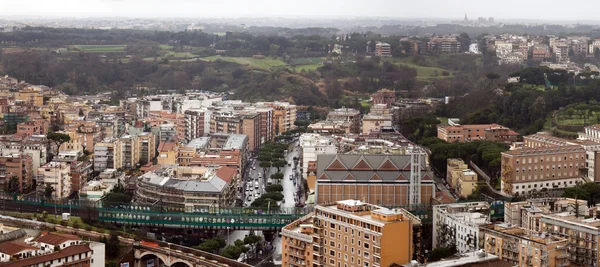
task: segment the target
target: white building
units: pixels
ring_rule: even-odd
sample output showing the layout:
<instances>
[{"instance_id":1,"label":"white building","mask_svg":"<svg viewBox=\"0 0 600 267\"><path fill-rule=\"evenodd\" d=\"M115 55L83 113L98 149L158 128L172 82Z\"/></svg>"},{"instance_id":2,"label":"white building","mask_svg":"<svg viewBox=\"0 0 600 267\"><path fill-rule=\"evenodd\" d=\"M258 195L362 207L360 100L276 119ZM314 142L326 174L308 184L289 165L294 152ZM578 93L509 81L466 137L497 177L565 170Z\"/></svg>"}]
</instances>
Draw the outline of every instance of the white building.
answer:
<instances>
[{"instance_id":1,"label":"white building","mask_svg":"<svg viewBox=\"0 0 600 267\"><path fill-rule=\"evenodd\" d=\"M490 223L489 215L490 211L490 205L486 202L471 202L467 203L458 203L433 206L433 247L449 247L452 245L456 245L457 252L462 253L475 251L480 248L479 239L479 226Z\"/></svg>"},{"instance_id":2,"label":"white building","mask_svg":"<svg viewBox=\"0 0 600 267\"><path fill-rule=\"evenodd\" d=\"M334 143L330 138L322 136L318 134L310 133L304 133L299 137L299 142L301 149L301 159L302 161L301 170L303 178L306 179L307 177L307 171L309 162L317 162L317 156L321 154L337 154L337 148Z\"/></svg>"},{"instance_id":3,"label":"white building","mask_svg":"<svg viewBox=\"0 0 600 267\"><path fill-rule=\"evenodd\" d=\"M39 237L36 241L40 249L44 252L53 252L56 246L60 249L63 249L69 246L81 244L82 242L81 238L75 235L50 232Z\"/></svg>"},{"instance_id":4,"label":"white building","mask_svg":"<svg viewBox=\"0 0 600 267\"><path fill-rule=\"evenodd\" d=\"M22 140L16 140L11 137L7 140L0 141L0 152L2 156L6 156L11 155L15 153L22 153L30 155L32 158L32 166L34 170L47 163L48 145L47 138L43 135L35 135L26 138Z\"/></svg>"}]
</instances>

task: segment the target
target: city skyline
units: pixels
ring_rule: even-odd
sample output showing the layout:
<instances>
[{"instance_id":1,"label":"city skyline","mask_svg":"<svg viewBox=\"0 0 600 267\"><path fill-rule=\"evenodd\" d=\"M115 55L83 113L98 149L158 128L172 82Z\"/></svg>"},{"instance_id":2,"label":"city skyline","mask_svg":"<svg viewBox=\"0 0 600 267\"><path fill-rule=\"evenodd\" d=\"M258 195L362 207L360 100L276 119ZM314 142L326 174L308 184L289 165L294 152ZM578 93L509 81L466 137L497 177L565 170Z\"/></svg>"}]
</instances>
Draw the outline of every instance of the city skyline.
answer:
<instances>
[{"instance_id":1,"label":"city skyline","mask_svg":"<svg viewBox=\"0 0 600 267\"><path fill-rule=\"evenodd\" d=\"M462 0L460 5L442 0L424 0L417 3L403 1L379 0L375 5L356 0L344 0L318 1L314 0L292 1L256 0L252 1L224 0L218 2L210 2L198 0L129 0L87 0L85 5L75 0L57 0L52 2L40 0L23 0L4 3L0 15L7 17L23 16L37 18L73 17L77 18L108 17L147 18L176 18L231 17L340 18L363 17L380 17L406 19L462 19L466 13L471 21L480 17L493 17L497 19L516 20L585 21L594 21L596 17L593 10L600 8L600 3L577 0L571 1L572 5L558 6L547 5L541 0L524 1L508 0L502 5L487 5L475 0ZM532 10L541 10L544 12L532 12Z\"/></svg>"}]
</instances>

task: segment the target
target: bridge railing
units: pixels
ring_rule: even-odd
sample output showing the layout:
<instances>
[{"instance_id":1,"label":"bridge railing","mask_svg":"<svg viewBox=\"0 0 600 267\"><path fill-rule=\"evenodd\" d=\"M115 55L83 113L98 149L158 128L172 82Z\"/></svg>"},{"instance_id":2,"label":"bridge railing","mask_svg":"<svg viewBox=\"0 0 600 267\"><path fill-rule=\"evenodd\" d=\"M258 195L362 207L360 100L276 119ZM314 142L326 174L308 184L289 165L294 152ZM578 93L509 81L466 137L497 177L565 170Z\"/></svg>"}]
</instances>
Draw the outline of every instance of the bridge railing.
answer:
<instances>
[{"instance_id":1,"label":"bridge railing","mask_svg":"<svg viewBox=\"0 0 600 267\"><path fill-rule=\"evenodd\" d=\"M219 262L213 265L219 266L223 266L223 264L234 267L250 267L252 266L238 261L223 257L222 256L195 249L175 244L165 242L161 241L153 241L151 242L158 244L162 248L161 253L165 253L166 248L173 250L181 251L181 253L191 254L197 257L202 257L208 261L214 261ZM157 247L147 246L141 246L145 249L152 250L157 250Z\"/></svg>"}]
</instances>

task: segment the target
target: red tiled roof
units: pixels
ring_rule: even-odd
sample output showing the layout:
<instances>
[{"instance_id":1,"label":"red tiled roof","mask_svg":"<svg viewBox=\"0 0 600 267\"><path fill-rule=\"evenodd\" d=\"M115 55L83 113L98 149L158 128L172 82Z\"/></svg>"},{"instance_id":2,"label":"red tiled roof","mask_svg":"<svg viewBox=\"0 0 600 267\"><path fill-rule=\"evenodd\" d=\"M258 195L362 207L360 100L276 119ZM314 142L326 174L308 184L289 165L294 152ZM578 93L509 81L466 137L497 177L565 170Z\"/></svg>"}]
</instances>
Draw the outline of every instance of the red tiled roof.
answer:
<instances>
[{"instance_id":1,"label":"red tiled roof","mask_svg":"<svg viewBox=\"0 0 600 267\"><path fill-rule=\"evenodd\" d=\"M81 238L75 235L68 234L52 233L48 233L44 235L43 235L37 239L37 242L42 242L47 244L56 245L54 246L59 245L67 241L76 240L78 241L82 239Z\"/></svg>"},{"instance_id":2,"label":"red tiled roof","mask_svg":"<svg viewBox=\"0 0 600 267\"><path fill-rule=\"evenodd\" d=\"M175 143L171 142L162 142L159 144L158 151L161 152L166 152L173 151L173 150L176 145Z\"/></svg>"},{"instance_id":3,"label":"red tiled roof","mask_svg":"<svg viewBox=\"0 0 600 267\"><path fill-rule=\"evenodd\" d=\"M76 255L83 253L91 252L92 251L88 245L73 245L63 249L58 252L53 253L35 257L28 258L23 260L15 261L1 266L4 267L19 267L36 265L43 263Z\"/></svg>"},{"instance_id":4,"label":"red tiled roof","mask_svg":"<svg viewBox=\"0 0 600 267\"><path fill-rule=\"evenodd\" d=\"M6 254L10 256L12 256L21 252L25 250L37 250L39 249L35 247L22 242L3 242L5 243L0 243L0 252Z\"/></svg>"},{"instance_id":5,"label":"red tiled roof","mask_svg":"<svg viewBox=\"0 0 600 267\"><path fill-rule=\"evenodd\" d=\"M223 167L220 167L216 174L217 176L228 183L230 183L235 175L237 171L237 168L225 166L221 166Z\"/></svg>"}]
</instances>

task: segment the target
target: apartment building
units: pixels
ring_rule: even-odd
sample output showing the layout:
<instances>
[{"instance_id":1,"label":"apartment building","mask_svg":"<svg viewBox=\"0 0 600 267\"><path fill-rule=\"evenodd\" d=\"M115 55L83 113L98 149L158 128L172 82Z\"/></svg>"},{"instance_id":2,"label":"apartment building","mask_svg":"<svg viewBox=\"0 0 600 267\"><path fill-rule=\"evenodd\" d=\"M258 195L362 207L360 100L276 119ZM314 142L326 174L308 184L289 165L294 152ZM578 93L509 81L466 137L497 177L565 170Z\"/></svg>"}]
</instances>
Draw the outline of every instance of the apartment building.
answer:
<instances>
[{"instance_id":1,"label":"apartment building","mask_svg":"<svg viewBox=\"0 0 600 267\"><path fill-rule=\"evenodd\" d=\"M393 123L393 114L375 114L371 113L366 115L362 119L362 134L367 135L372 133L376 133L380 132L385 129L392 129Z\"/></svg>"},{"instance_id":2,"label":"apartment building","mask_svg":"<svg viewBox=\"0 0 600 267\"><path fill-rule=\"evenodd\" d=\"M185 136L186 142L196 138L201 137L209 132L205 132L205 128L206 114L203 110L188 110L184 112L185 118ZM210 117L208 119L210 122Z\"/></svg>"},{"instance_id":3,"label":"apartment building","mask_svg":"<svg viewBox=\"0 0 600 267\"><path fill-rule=\"evenodd\" d=\"M456 37L452 36L443 37L439 37L435 36L437 37L432 37L428 43L427 42L428 50L432 53L458 53L460 50L460 45L457 40Z\"/></svg>"},{"instance_id":4,"label":"apartment building","mask_svg":"<svg viewBox=\"0 0 600 267\"><path fill-rule=\"evenodd\" d=\"M497 256L504 261L508 262L513 266L531 266L535 267L552 266L569 266L569 255L567 251L568 240L561 237L549 235L532 233L523 228L506 224L496 224L492 225L482 225L479 230L485 239L482 246L486 252Z\"/></svg>"},{"instance_id":5,"label":"apartment building","mask_svg":"<svg viewBox=\"0 0 600 267\"><path fill-rule=\"evenodd\" d=\"M388 107L391 107L396 101L395 91L387 89L384 88L379 90L372 95L372 103L373 105L378 104L384 104Z\"/></svg>"},{"instance_id":6,"label":"apartment building","mask_svg":"<svg viewBox=\"0 0 600 267\"><path fill-rule=\"evenodd\" d=\"M449 185L453 188L458 195L465 198L472 194L476 188L478 177L476 173L470 169L467 166L462 159L457 159L453 158L447 160L447 173L446 180Z\"/></svg>"},{"instance_id":7,"label":"apartment building","mask_svg":"<svg viewBox=\"0 0 600 267\"><path fill-rule=\"evenodd\" d=\"M158 165L175 165L177 162L177 160L179 148L176 143L170 142L161 142L159 145L158 150L158 154L157 161Z\"/></svg>"},{"instance_id":8,"label":"apartment building","mask_svg":"<svg viewBox=\"0 0 600 267\"><path fill-rule=\"evenodd\" d=\"M318 134L310 133L304 133L299 137L300 153L300 171L303 178L308 180L309 188L313 189L316 182L316 168L311 168L312 166L316 167L317 156L323 154L337 154L337 148L334 142L328 137L322 136Z\"/></svg>"},{"instance_id":9,"label":"apartment building","mask_svg":"<svg viewBox=\"0 0 600 267\"><path fill-rule=\"evenodd\" d=\"M566 246L568 255L568 259L571 264L578 266L599 266L600 260L598 256L599 246L598 247L600 232L600 219L593 217L591 218L577 217L572 213L566 212L541 215L541 230L551 235L568 239Z\"/></svg>"},{"instance_id":10,"label":"apartment building","mask_svg":"<svg viewBox=\"0 0 600 267\"><path fill-rule=\"evenodd\" d=\"M479 229L480 225L490 224L490 205L486 202L470 202L466 203L458 203L439 205L433 206L433 247L450 247L454 245L459 253L471 252L478 250L481 245L479 244L481 236Z\"/></svg>"},{"instance_id":11,"label":"apartment building","mask_svg":"<svg viewBox=\"0 0 600 267\"><path fill-rule=\"evenodd\" d=\"M140 161L140 149L139 140L137 136L125 135L120 138L116 141L114 148L114 168L118 169L121 168L134 168Z\"/></svg>"},{"instance_id":12,"label":"apartment building","mask_svg":"<svg viewBox=\"0 0 600 267\"><path fill-rule=\"evenodd\" d=\"M26 137L15 135L10 135L6 136L0 136L0 153L4 156L8 156L17 153L21 153L26 154L32 157L32 167L34 171L40 166L47 163L47 157L49 149L49 142L45 136L32 136Z\"/></svg>"},{"instance_id":13,"label":"apartment building","mask_svg":"<svg viewBox=\"0 0 600 267\"><path fill-rule=\"evenodd\" d=\"M501 174L501 185L502 191L508 194L526 194L533 190L564 188L571 187L579 183L585 182L582 170L586 165L586 154L585 149L578 145L568 145L570 146L530 148L526 148L513 150L502 153Z\"/></svg>"},{"instance_id":14,"label":"apartment building","mask_svg":"<svg viewBox=\"0 0 600 267\"><path fill-rule=\"evenodd\" d=\"M478 124L474 125L465 125L443 126L438 126L437 131L437 137L447 142L468 142L478 140L486 140L505 143L509 144L518 140L520 135L506 127L496 124Z\"/></svg>"},{"instance_id":15,"label":"apartment building","mask_svg":"<svg viewBox=\"0 0 600 267\"><path fill-rule=\"evenodd\" d=\"M37 189L43 192L46 186L50 186L54 189L52 193L52 199L57 199L68 198L72 191L72 182L70 174L71 171L70 164L63 162L56 162L52 161L38 168L37 173Z\"/></svg>"},{"instance_id":16,"label":"apartment building","mask_svg":"<svg viewBox=\"0 0 600 267\"><path fill-rule=\"evenodd\" d=\"M548 214L565 212L582 214L586 214L588 210L588 201L568 198L539 198L537 199L529 199L525 201L517 202L506 202L504 205L504 223L521 227L533 232L542 232L540 219L542 214Z\"/></svg>"},{"instance_id":17,"label":"apartment building","mask_svg":"<svg viewBox=\"0 0 600 267\"><path fill-rule=\"evenodd\" d=\"M576 140L570 140L551 136L551 135L543 133L538 133L523 137L524 141L523 145L530 148L549 147L580 145L585 151L586 155L585 169L582 173L585 177L591 181L600 181L600 172L595 171L600 168L600 143L591 140L583 136Z\"/></svg>"},{"instance_id":18,"label":"apartment building","mask_svg":"<svg viewBox=\"0 0 600 267\"><path fill-rule=\"evenodd\" d=\"M256 151L260 148L261 142L261 129L262 121L261 116L258 112L253 114L242 115L236 114L215 114L214 119L211 123L211 133L243 134L248 136L248 149L251 151Z\"/></svg>"},{"instance_id":19,"label":"apartment building","mask_svg":"<svg viewBox=\"0 0 600 267\"><path fill-rule=\"evenodd\" d=\"M71 163L71 174L70 172L71 177L72 191L75 192L79 192L88 181L91 176L93 170L92 167L92 162L88 161L74 161Z\"/></svg>"},{"instance_id":20,"label":"apartment building","mask_svg":"<svg viewBox=\"0 0 600 267\"><path fill-rule=\"evenodd\" d=\"M17 134L24 135L24 136L41 135L47 135L49 125L46 119L38 119L36 120L29 120L29 121L17 124Z\"/></svg>"},{"instance_id":21,"label":"apartment building","mask_svg":"<svg viewBox=\"0 0 600 267\"><path fill-rule=\"evenodd\" d=\"M410 263L415 249L413 243L419 237L412 228L422 225L420 220L404 209L389 209L365 203L358 200L344 200L329 204L316 206L314 212L282 228L282 266L394 266Z\"/></svg>"},{"instance_id":22,"label":"apartment building","mask_svg":"<svg viewBox=\"0 0 600 267\"><path fill-rule=\"evenodd\" d=\"M177 129L174 124L161 124L159 127L159 141L162 142L176 142L178 141L177 134Z\"/></svg>"},{"instance_id":23,"label":"apartment building","mask_svg":"<svg viewBox=\"0 0 600 267\"><path fill-rule=\"evenodd\" d=\"M589 140L600 143L600 124L594 124L596 125L592 125L584 127L584 132L579 132L578 135L579 135L579 139L584 139Z\"/></svg>"},{"instance_id":24,"label":"apartment building","mask_svg":"<svg viewBox=\"0 0 600 267\"><path fill-rule=\"evenodd\" d=\"M137 140L139 152L139 161L142 166L152 161L156 156L156 139L153 133L149 132L145 132L137 135Z\"/></svg>"},{"instance_id":25,"label":"apartment building","mask_svg":"<svg viewBox=\"0 0 600 267\"><path fill-rule=\"evenodd\" d=\"M375 203L386 206L393 206L413 204L429 204L435 192L432 178L433 174L430 170L426 160L427 156L425 152L413 147L407 150L406 153L396 154L322 154L317 156L317 175L315 199L316 204L329 203L346 199L360 199L368 203Z\"/></svg>"},{"instance_id":26,"label":"apartment building","mask_svg":"<svg viewBox=\"0 0 600 267\"><path fill-rule=\"evenodd\" d=\"M310 132L324 134L347 134L352 133L353 126L351 122L347 121L321 121L314 123L310 124L307 128Z\"/></svg>"},{"instance_id":27,"label":"apartment building","mask_svg":"<svg viewBox=\"0 0 600 267\"><path fill-rule=\"evenodd\" d=\"M33 185L33 179L35 175L33 167L33 161L31 156L27 154L19 153L9 154L11 155L0 156L0 186L3 188L9 188L9 185L14 176L17 178L17 187L18 192L9 192L12 193L21 193L29 191Z\"/></svg>"},{"instance_id":28,"label":"apartment building","mask_svg":"<svg viewBox=\"0 0 600 267\"><path fill-rule=\"evenodd\" d=\"M222 207L228 207L232 205L235 199L235 195L240 175L237 168L225 166L216 167L174 167L166 166L158 170L147 173L137 178L136 184L137 188L135 192L138 202L152 204L162 200L162 205L187 212L206 212Z\"/></svg>"},{"instance_id":29,"label":"apartment building","mask_svg":"<svg viewBox=\"0 0 600 267\"><path fill-rule=\"evenodd\" d=\"M376 42L375 46L375 50L374 52L375 56L382 57L391 57L391 48L390 44L383 42Z\"/></svg>"},{"instance_id":30,"label":"apartment building","mask_svg":"<svg viewBox=\"0 0 600 267\"><path fill-rule=\"evenodd\" d=\"M356 134L360 133L361 127L361 114L358 110L350 108L340 108L329 112L327 116L327 121L344 122L350 122L350 132Z\"/></svg>"},{"instance_id":31,"label":"apartment building","mask_svg":"<svg viewBox=\"0 0 600 267\"><path fill-rule=\"evenodd\" d=\"M106 169L112 169L116 168L115 165L115 148L117 141L116 139L104 139L103 141L95 144L94 149L94 153L93 157L94 161L94 171L102 172Z\"/></svg>"}]
</instances>

